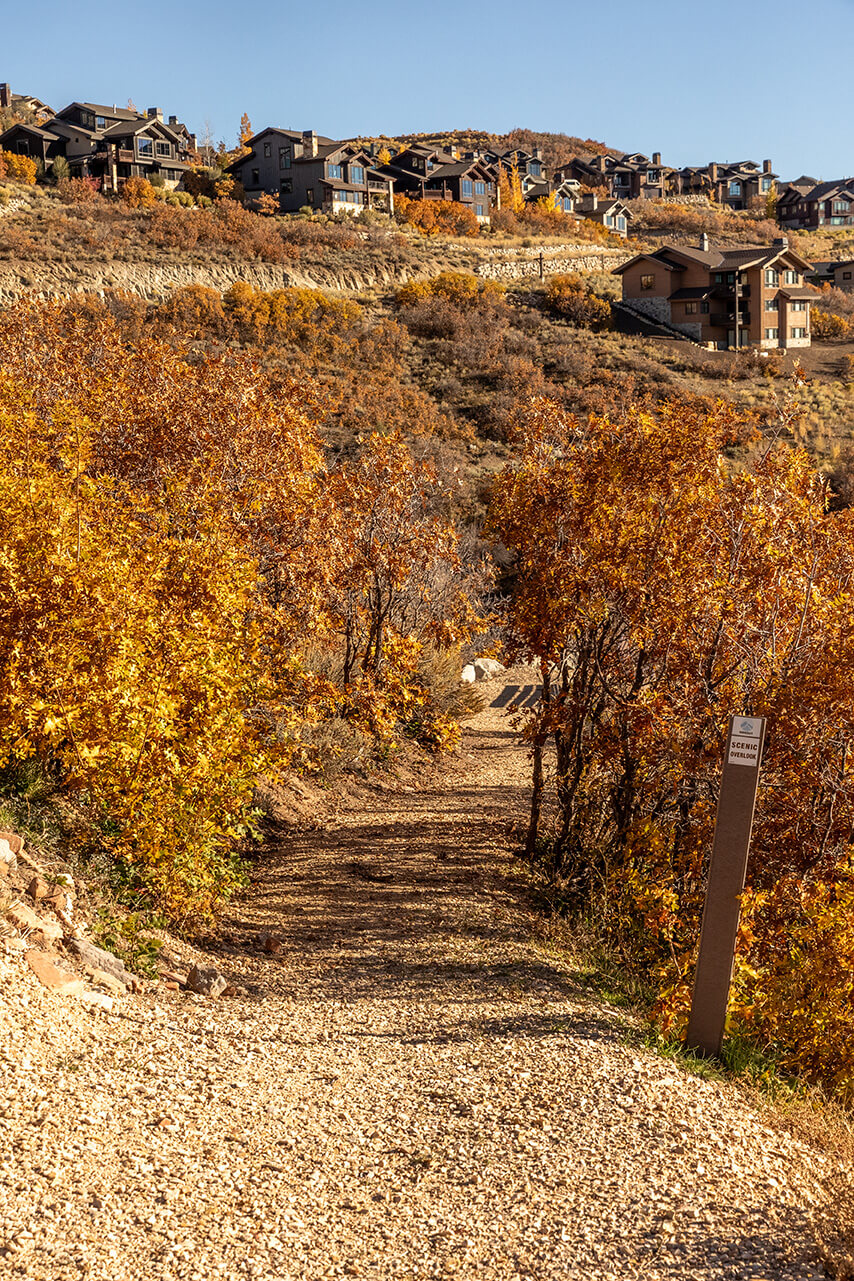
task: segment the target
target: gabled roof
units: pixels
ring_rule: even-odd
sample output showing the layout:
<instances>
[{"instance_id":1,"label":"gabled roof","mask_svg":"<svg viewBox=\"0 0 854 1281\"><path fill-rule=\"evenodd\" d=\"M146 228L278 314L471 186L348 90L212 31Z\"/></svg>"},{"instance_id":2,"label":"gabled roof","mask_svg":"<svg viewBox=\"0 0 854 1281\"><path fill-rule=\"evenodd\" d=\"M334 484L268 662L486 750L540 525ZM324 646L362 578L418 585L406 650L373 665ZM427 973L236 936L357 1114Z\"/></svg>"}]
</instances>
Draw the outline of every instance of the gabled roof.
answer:
<instances>
[{"instance_id":1,"label":"gabled roof","mask_svg":"<svg viewBox=\"0 0 854 1281\"><path fill-rule=\"evenodd\" d=\"M52 142L57 142L57 135L39 126L19 121L14 123L0 135L0 140L5 137L13 131L23 131L36 136L45 141Z\"/></svg>"},{"instance_id":2,"label":"gabled roof","mask_svg":"<svg viewBox=\"0 0 854 1281\"><path fill-rule=\"evenodd\" d=\"M663 245L652 253L642 253L614 269L614 274L620 274L639 261L650 260L670 271L685 271L680 259L696 263L712 271L740 271L752 266L767 267L785 256L803 271L811 270L811 264L786 245L760 246L747 246L736 249L713 249L705 250L673 245Z\"/></svg>"}]
</instances>

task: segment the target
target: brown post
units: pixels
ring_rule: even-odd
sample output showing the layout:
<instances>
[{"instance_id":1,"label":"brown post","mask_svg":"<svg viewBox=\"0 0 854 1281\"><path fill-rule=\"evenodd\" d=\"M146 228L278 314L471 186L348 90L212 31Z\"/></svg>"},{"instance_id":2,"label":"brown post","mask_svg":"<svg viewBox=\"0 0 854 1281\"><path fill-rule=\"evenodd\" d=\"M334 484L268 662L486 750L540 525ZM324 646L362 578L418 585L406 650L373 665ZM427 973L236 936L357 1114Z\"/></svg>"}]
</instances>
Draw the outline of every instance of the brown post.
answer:
<instances>
[{"instance_id":1,"label":"brown post","mask_svg":"<svg viewBox=\"0 0 854 1281\"><path fill-rule=\"evenodd\" d=\"M730 719L717 814L686 1044L701 1053L714 1056L720 1052L726 1017L740 910L739 897L744 887L766 723L764 719L738 716Z\"/></svg>"}]
</instances>

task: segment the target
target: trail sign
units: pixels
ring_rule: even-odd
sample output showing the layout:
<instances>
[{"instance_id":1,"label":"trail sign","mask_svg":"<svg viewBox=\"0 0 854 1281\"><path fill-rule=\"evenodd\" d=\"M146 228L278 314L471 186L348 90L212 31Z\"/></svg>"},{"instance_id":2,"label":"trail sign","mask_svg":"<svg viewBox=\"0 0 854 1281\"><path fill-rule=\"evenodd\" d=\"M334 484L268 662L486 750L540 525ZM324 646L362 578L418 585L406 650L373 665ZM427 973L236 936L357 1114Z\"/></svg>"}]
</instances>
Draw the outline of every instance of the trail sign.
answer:
<instances>
[{"instance_id":1,"label":"trail sign","mask_svg":"<svg viewBox=\"0 0 854 1281\"><path fill-rule=\"evenodd\" d=\"M722 1043L732 972L739 917L739 897L744 887L766 723L764 718L732 717L729 724L695 978L686 1042L687 1046L709 1055L718 1055Z\"/></svg>"}]
</instances>

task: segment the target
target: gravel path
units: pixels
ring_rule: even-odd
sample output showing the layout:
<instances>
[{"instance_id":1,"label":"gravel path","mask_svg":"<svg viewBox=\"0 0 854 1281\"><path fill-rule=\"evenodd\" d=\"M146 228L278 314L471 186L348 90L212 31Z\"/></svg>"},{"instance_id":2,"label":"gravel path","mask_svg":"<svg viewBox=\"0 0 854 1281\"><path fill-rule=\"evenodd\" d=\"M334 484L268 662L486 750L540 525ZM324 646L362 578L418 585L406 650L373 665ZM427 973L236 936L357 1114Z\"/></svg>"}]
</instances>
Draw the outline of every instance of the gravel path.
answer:
<instances>
[{"instance_id":1,"label":"gravel path","mask_svg":"<svg viewBox=\"0 0 854 1281\"><path fill-rule=\"evenodd\" d=\"M444 778L427 765L421 782L330 802L322 830L289 830L258 866L256 882L232 911L207 959L250 994L215 1001L155 987L100 1015L38 987L18 956L0 962L0 1271L44 1281L157 1281L176 1278L562 1278L796 1279L822 1277L810 1225L826 1166L821 1155L767 1123L731 1087L701 1080L625 1042L625 1016L586 999L568 964L532 940L531 923L508 872L506 826L524 806L525 765L502 709L490 707L468 724L459 764ZM260 952L256 936L267 929L283 940L279 952ZM502 686L481 686L494 702Z\"/></svg>"}]
</instances>

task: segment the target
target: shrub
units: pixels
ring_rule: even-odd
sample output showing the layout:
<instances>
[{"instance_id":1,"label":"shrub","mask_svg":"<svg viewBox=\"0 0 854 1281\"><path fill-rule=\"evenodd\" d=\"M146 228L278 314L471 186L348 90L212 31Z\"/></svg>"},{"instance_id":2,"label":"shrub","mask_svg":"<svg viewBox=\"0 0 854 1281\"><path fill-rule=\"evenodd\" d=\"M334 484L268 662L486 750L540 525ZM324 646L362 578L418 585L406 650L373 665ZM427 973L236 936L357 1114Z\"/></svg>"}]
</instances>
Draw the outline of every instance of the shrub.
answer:
<instances>
[{"instance_id":1,"label":"shrub","mask_svg":"<svg viewBox=\"0 0 854 1281\"><path fill-rule=\"evenodd\" d=\"M812 337L819 341L842 341L850 337L851 327L848 321L844 317L813 307L811 321L811 329Z\"/></svg>"},{"instance_id":2,"label":"shrub","mask_svg":"<svg viewBox=\"0 0 854 1281\"><path fill-rule=\"evenodd\" d=\"M64 177L59 179L57 185L58 193L64 204L86 204L99 199L99 186L97 180L85 177L79 178Z\"/></svg>"},{"instance_id":3,"label":"shrub","mask_svg":"<svg viewBox=\"0 0 854 1281\"><path fill-rule=\"evenodd\" d=\"M611 328L612 323L610 303L591 292L577 274L554 275L549 279L546 291L545 302L547 308L555 314L566 319L578 327L599 331Z\"/></svg>"},{"instance_id":4,"label":"shrub","mask_svg":"<svg viewBox=\"0 0 854 1281\"><path fill-rule=\"evenodd\" d=\"M399 223L413 226L424 233L430 235L442 234L451 236L472 237L480 234L480 225L475 214L468 206L453 201L424 199L417 200L398 194L395 198L395 218Z\"/></svg>"},{"instance_id":5,"label":"shrub","mask_svg":"<svg viewBox=\"0 0 854 1281\"><path fill-rule=\"evenodd\" d=\"M148 180L139 176L134 176L127 179L122 186L120 194L123 202L129 209L149 209L153 208L157 200L154 188Z\"/></svg>"},{"instance_id":6,"label":"shrub","mask_svg":"<svg viewBox=\"0 0 854 1281\"><path fill-rule=\"evenodd\" d=\"M70 175L70 170L67 160L61 155L57 155L54 159L52 164L51 171L52 176L55 182L59 182L64 179L67 179Z\"/></svg>"},{"instance_id":7,"label":"shrub","mask_svg":"<svg viewBox=\"0 0 854 1281\"><path fill-rule=\"evenodd\" d=\"M755 467L730 472L721 465L722 451L751 430L726 405L692 410L674 403L579 421L542 402L522 433L522 452L497 483L491 529L515 555L519 581L510 615L519 651L541 663L546 697L526 726L537 769L527 851L566 908L598 916L614 944L659 988L659 1016L667 1027L682 1028L690 999L727 712L768 717L769 724L730 1010L730 1029L775 1049L786 1067L854 1097L854 1049L851 1038L854 854L851 835L854 783L847 761L854 747L854 642L848 620L854 607L854 511L829 512L827 483L800 450L764 444ZM554 746L554 776L540 772L546 742Z\"/></svg>"},{"instance_id":8,"label":"shrub","mask_svg":"<svg viewBox=\"0 0 854 1281\"><path fill-rule=\"evenodd\" d=\"M27 185L35 185L38 172L38 166L36 160L24 155L6 151L2 153L4 162L5 174L0 173L0 177L5 176L12 180Z\"/></svg>"}]
</instances>

